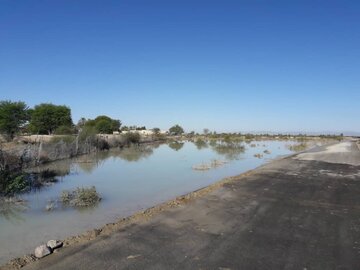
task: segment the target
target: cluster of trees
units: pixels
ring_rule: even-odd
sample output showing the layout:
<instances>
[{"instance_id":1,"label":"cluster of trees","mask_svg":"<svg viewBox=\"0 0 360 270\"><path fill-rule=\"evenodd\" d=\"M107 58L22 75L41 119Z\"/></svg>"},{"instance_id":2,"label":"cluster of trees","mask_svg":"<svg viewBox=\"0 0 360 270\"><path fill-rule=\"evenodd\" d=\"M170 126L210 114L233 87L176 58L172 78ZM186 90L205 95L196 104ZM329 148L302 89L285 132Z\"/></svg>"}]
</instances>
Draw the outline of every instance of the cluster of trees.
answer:
<instances>
[{"instance_id":1,"label":"cluster of trees","mask_svg":"<svg viewBox=\"0 0 360 270\"><path fill-rule=\"evenodd\" d=\"M7 101L0 101L0 132L9 140L13 139L18 132L37 134L73 134L84 127L92 128L96 133L111 133L114 131L119 130L121 124L120 120L112 119L110 117L102 115L92 119L87 120L83 118L80 120L77 126L74 125L71 116L71 110L69 107L62 105L56 105L49 103L44 103L37 105L33 108L29 108L23 101L14 102L5 100Z\"/></svg>"},{"instance_id":2,"label":"cluster of trees","mask_svg":"<svg viewBox=\"0 0 360 270\"><path fill-rule=\"evenodd\" d=\"M116 119L113 119L107 116L103 115L99 116L94 119L89 119L87 120L83 118L79 121L78 125L80 128L85 127L89 128L93 128L97 133L106 134L112 133L113 131L117 131L119 130L121 125L121 121Z\"/></svg>"},{"instance_id":3,"label":"cluster of trees","mask_svg":"<svg viewBox=\"0 0 360 270\"><path fill-rule=\"evenodd\" d=\"M173 135L180 135L184 133L184 129L179 125L178 124L173 126L169 129L170 134Z\"/></svg>"},{"instance_id":4,"label":"cluster of trees","mask_svg":"<svg viewBox=\"0 0 360 270\"><path fill-rule=\"evenodd\" d=\"M24 101L13 102L7 100L5 101L0 101L0 133L4 134L8 140L14 139L15 134L21 132L35 134L72 134L76 133L80 130L86 130L92 133L98 133L107 134L119 130L122 124L120 120L114 119L104 115L99 116L94 119L89 119L81 118L76 126L73 123L71 116L71 109L64 105L56 105L49 103L44 103L37 105L33 108L29 108ZM170 134L175 135L180 135L184 133L184 129L178 125L174 125L169 130ZM121 130L146 130L145 126L140 127L134 126L124 127ZM160 133L160 128L154 128L154 133Z\"/></svg>"},{"instance_id":5,"label":"cluster of trees","mask_svg":"<svg viewBox=\"0 0 360 270\"><path fill-rule=\"evenodd\" d=\"M4 134L8 139L12 139L16 133L22 130L28 132L39 134L53 134L58 129L64 129L72 127L71 111L69 107L54 105L49 103L45 103L38 105L31 109L23 102L0 101L0 132Z\"/></svg>"},{"instance_id":6,"label":"cluster of trees","mask_svg":"<svg viewBox=\"0 0 360 270\"><path fill-rule=\"evenodd\" d=\"M32 133L37 134L43 134L64 133L71 133L71 129L73 125L71 114L71 110L69 107L61 105L55 105L48 103L42 103L44 104L37 105L32 109L28 110L30 121L28 126L28 130Z\"/></svg>"},{"instance_id":7,"label":"cluster of trees","mask_svg":"<svg viewBox=\"0 0 360 270\"><path fill-rule=\"evenodd\" d=\"M13 138L16 133L19 132L21 127L25 125L28 120L30 119L27 105L23 102L0 101L0 131L6 135L9 139Z\"/></svg>"}]
</instances>

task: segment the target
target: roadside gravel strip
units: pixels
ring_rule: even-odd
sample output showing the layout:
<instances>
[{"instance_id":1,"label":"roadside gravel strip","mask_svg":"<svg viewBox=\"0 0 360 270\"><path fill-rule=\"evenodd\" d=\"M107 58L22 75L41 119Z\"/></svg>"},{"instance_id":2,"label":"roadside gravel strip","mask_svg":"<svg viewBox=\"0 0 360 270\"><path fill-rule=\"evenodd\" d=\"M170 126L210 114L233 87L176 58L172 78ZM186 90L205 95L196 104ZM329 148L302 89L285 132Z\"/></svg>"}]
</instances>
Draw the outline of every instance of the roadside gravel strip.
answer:
<instances>
[{"instance_id":1,"label":"roadside gravel strip","mask_svg":"<svg viewBox=\"0 0 360 270\"><path fill-rule=\"evenodd\" d=\"M304 153L274 161L250 172L218 182L214 185L153 208L117 223L107 225L99 230L95 230L83 239L79 236L64 241L66 246L58 252L25 266L24 270L47 269L51 270L70 269L244 269L302 269L359 269L360 261L360 168L360 152L354 141L344 144L320 149L321 154L312 154L311 159ZM12 269L9 264L5 269Z\"/></svg>"}]
</instances>

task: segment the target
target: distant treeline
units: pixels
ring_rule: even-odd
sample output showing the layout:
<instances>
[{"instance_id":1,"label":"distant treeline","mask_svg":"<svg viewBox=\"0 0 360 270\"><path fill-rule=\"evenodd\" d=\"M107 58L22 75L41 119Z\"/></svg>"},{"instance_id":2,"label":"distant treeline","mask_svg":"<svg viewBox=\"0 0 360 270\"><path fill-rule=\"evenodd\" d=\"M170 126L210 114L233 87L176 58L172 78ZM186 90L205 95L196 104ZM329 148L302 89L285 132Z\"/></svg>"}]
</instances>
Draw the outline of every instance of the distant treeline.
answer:
<instances>
[{"instance_id":1,"label":"distant treeline","mask_svg":"<svg viewBox=\"0 0 360 270\"><path fill-rule=\"evenodd\" d=\"M125 126L121 127L122 123L119 119L113 119L109 116L103 115L98 116L94 119L81 118L76 125L74 124L71 115L71 111L70 107L63 105L55 105L51 103L42 103L31 108L23 101L18 101L14 102L9 100L0 101L0 132L9 141L13 139L16 134L31 134L64 135L79 134L80 130L84 133L110 134L116 131L127 131L138 130L136 131L146 130L145 126L138 127L136 126ZM182 126L174 125L168 131L173 135L180 135L184 133ZM156 134L160 134L160 129L155 127L151 130Z\"/></svg>"},{"instance_id":2,"label":"distant treeline","mask_svg":"<svg viewBox=\"0 0 360 270\"><path fill-rule=\"evenodd\" d=\"M17 133L28 134L49 134L47 135L58 134L65 135L78 133L79 130L85 127L94 129L98 133L111 133L118 130L121 125L121 121L117 119L113 119L104 115L99 116L94 119L89 119L81 118L79 122L75 125L72 120L71 114L71 110L68 106L62 105L56 105L49 103L43 103L30 108L23 101L14 102L6 100L7 101L0 101L0 131L7 139L11 140Z\"/></svg>"}]
</instances>

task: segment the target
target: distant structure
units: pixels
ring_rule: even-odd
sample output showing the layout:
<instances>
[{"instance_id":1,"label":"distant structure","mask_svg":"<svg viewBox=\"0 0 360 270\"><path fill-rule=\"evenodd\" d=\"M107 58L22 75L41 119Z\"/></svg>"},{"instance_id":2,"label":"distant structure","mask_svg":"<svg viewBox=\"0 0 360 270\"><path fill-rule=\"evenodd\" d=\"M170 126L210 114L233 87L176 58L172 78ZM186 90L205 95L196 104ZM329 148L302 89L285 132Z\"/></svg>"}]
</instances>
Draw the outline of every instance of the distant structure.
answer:
<instances>
[{"instance_id":1,"label":"distant structure","mask_svg":"<svg viewBox=\"0 0 360 270\"><path fill-rule=\"evenodd\" d=\"M121 134L125 134L130 133L138 133L144 136L151 136L155 134L156 133L152 130L130 130L128 131L121 131ZM168 131L160 130L159 134L163 134L164 135L168 134ZM114 131L113 134L116 135L120 134L118 131Z\"/></svg>"}]
</instances>

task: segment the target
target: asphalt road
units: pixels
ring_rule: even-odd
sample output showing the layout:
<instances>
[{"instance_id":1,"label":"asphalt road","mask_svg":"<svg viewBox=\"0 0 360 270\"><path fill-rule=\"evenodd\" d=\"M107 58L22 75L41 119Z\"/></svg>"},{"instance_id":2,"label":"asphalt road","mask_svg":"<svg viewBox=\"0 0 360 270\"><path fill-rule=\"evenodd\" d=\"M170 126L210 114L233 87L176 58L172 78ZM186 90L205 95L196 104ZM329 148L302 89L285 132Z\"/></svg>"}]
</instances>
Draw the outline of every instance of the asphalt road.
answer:
<instances>
[{"instance_id":1,"label":"asphalt road","mask_svg":"<svg viewBox=\"0 0 360 270\"><path fill-rule=\"evenodd\" d=\"M42 259L25 267L26 270L43 269L51 270L66 269L109 269L247 269L277 269L323 270L334 269L360 269L360 166L354 166L360 161L360 151L353 141L330 149L320 149L321 155L290 157L267 164L249 175L227 184L211 193L180 206L166 210L152 217L149 221L137 223L118 230L108 236L100 236L94 240L81 245L67 247L56 253Z\"/></svg>"}]
</instances>

